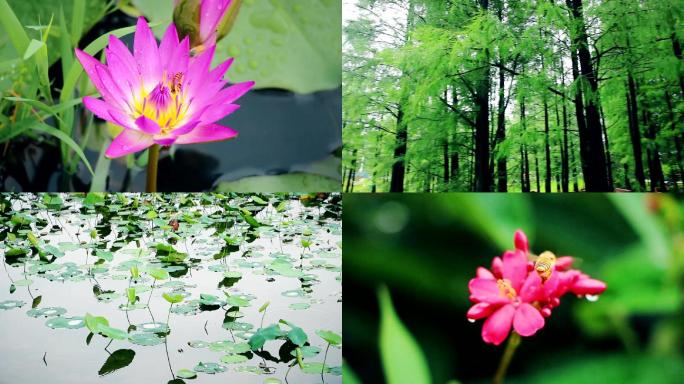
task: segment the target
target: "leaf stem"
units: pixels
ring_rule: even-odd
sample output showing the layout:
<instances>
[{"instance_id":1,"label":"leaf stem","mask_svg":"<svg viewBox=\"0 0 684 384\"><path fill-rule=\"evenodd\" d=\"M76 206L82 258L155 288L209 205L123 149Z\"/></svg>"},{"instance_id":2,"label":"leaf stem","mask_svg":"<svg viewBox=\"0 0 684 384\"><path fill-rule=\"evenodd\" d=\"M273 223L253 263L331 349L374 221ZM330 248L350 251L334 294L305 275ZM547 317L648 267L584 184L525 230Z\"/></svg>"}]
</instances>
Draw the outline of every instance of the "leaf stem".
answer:
<instances>
[{"instance_id":1,"label":"leaf stem","mask_svg":"<svg viewBox=\"0 0 684 384\"><path fill-rule=\"evenodd\" d=\"M157 192L157 172L160 147L158 144L154 144L149 148L148 157L147 171L146 188L146 192Z\"/></svg>"},{"instance_id":2,"label":"leaf stem","mask_svg":"<svg viewBox=\"0 0 684 384\"><path fill-rule=\"evenodd\" d=\"M501 360L493 380L493 384L499 384L503 383L504 378L506 374L507 369L512 359L515 352L521 341L521 338L519 334L515 332L512 332Z\"/></svg>"}]
</instances>

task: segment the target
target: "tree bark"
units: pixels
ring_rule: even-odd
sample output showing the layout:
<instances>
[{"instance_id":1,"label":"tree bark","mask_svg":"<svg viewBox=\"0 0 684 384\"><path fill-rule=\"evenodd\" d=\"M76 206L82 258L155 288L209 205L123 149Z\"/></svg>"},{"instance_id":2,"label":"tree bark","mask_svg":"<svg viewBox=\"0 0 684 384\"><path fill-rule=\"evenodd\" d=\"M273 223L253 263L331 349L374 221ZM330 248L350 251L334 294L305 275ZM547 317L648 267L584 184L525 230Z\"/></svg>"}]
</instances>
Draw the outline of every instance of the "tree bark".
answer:
<instances>
[{"instance_id":1,"label":"tree bark","mask_svg":"<svg viewBox=\"0 0 684 384\"><path fill-rule=\"evenodd\" d=\"M489 116L490 110L489 106L490 78L490 67L489 63L490 57L489 48L484 48L484 58L482 61L484 68L482 72L480 81L477 87L475 104L477 105L475 144L475 191L480 192L486 192L491 190L491 175L489 167L490 153L489 130ZM488 0L479 0L480 5L482 10L486 12L489 6Z\"/></svg>"},{"instance_id":2,"label":"tree bark","mask_svg":"<svg viewBox=\"0 0 684 384\"><path fill-rule=\"evenodd\" d=\"M391 179L390 192L404 192L405 167L405 157L407 149L407 126L404 120L404 114L402 109L400 106L397 116L397 127L394 154L394 163L392 167L392 175Z\"/></svg>"},{"instance_id":3,"label":"tree bark","mask_svg":"<svg viewBox=\"0 0 684 384\"><path fill-rule=\"evenodd\" d=\"M597 75L593 67L591 54L589 50L588 39L583 13L582 0L565 0L577 25L576 33L570 33L573 38L572 50L577 50L577 57L579 61L579 69L582 76L588 83L590 94L585 93L586 131L580 133L580 146L584 148L583 167L586 188L588 192L599 191L610 191L608 179L605 154L602 141L602 131L600 118L597 105L598 89L598 82Z\"/></svg>"},{"instance_id":4,"label":"tree bark","mask_svg":"<svg viewBox=\"0 0 684 384\"><path fill-rule=\"evenodd\" d=\"M629 127L634 159L634 164L635 176L641 192L646 189L644 168L643 165L643 157L641 139L641 135L639 127L638 110L636 86L635 82L631 73L628 73L628 91L626 96L627 100Z\"/></svg>"}]
</instances>

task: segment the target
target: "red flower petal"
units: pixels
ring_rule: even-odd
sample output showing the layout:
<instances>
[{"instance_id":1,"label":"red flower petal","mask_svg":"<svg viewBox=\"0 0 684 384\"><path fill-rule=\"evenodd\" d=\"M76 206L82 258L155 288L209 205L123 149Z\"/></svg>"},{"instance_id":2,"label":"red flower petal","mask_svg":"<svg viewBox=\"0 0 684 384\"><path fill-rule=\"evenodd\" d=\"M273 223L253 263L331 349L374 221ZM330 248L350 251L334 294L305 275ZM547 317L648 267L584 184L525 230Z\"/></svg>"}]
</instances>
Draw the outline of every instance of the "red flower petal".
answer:
<instances>
[{"instance_id":1,"label":"red flower petal","mask_svg":"<svg viewBox=\"0 0 684 384\"><path fill-rule=\"evenodd\" d=\"M482 329L482 337L485 342L497 345L501 344L507 337L510 331L513 321L514 314L516 313L516 310L511 303L502 307L491 315L485 322Z\"/></svg>"},{"instance_id":2,"label":"red flower petal","mask_svg":"<svg viewBox=\"0 0 684 384\"><path fill-rule=\"evenodd\" d=\"M515 311L515 315L513 321L513 326L516 332L523 336L531 336L544 326L544 319L538 310L531 305L523 302Z\"/></svg>"},{"instance_id":3,"label":"red flower petal","mask_svg":"<svg viewBox=\"0 0 684 384\"><path fill-rule=\"evenodd\" d=\"M522 230L518 230L515 232L514 239L515 249L522 251L526 254L529 252L528 245L528 240L525 234Z\"/></svg>"},{"instance_id":4,"label":"red flower petal","mask_svg":"<svg viewBox=\"0 0 684 384\"><path fill-rule=\"evenodd\" d=\"M520 251L506 251L503 256L503 277L511 282L511 286L519 293L520 289L527 275L527 259L524 253Z\"/></svg>"}]
</instances>

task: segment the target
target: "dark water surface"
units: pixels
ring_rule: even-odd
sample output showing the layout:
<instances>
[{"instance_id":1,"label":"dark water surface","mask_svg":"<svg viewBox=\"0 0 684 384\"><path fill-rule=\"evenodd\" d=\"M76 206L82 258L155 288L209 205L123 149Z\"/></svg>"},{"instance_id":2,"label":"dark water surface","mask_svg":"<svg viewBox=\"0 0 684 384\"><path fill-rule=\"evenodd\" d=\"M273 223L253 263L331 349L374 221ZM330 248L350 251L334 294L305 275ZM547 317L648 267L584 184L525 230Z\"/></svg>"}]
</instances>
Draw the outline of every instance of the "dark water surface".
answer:
<instances>
[{"instance_id":1,"label":"dark water surface","mask_svg":"<svg viewBox=\"0 0 684 384\"><path fill-rule=\"evenodd\" d=\"M317 347L320 353L303 359L305 371L319 370L327 344L315 331L328 330L341 334L341 204L337 195L318 197L326 201L300 203L299 197L270 195L225 197L214 195L106 195L99 201L96 196L61 195L63 207L42 195L22 194L0 202L0 253L4 263L0 276L0 383L168 383L182 367L192 370L200 363L220 363L227 371L214 374L200 373L186 383L284 383L286 374L289 383L341 383L341 347L329 347L324 374L304 372L296 362L288 347L296 346L285 338L266 341L263 350L246 351L245 344L261 326L260 306L269 301L262 327L284 320L305 331L307 348ZM36 309L64 311L63 318L91 315L104 316L112 327L123 330L126 340L114 340L97 334L87 344L88 328L52 329L46 325L55 315L32 317L29 312L40 296ZM169 334L145 332L147 322L167 324L170 304L162 297L162 293L185 295L183 302L174 305L168 321ZM122 310L129 303L126 288L136 287L137 309ZM170 278L156 281L150 275L156 267L170 272ZM133 343L135 337L148 337L159 344L146 346ZM182 253L166 255L155 247L158 242ZM243 301L239 309L227 303L226 293ZM243 361L235 364L221 363L223 356ZM132 279L132 266L139 268L140 278ZM33 256L9 256L23 249ZM12 300L23 303L20 308L11 308ZM289 332L290 326L280 323L279 328ZM174 232L172 219L178 221L178 230ZM35 235L37 246L32 243L29 233ZM223 306L208 305L217 300ZM74 318L69 324L80 325Z\"/></svg>"}]
</instances>

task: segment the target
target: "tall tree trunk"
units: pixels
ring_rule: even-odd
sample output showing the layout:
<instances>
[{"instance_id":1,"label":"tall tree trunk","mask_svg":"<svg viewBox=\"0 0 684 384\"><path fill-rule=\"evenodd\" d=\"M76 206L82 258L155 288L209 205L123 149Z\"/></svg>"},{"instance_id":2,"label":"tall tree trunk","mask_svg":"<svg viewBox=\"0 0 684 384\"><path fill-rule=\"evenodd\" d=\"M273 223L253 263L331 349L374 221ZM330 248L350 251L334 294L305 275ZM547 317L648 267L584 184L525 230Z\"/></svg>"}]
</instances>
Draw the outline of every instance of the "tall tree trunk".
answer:
<instances>
[{"instance_id":1,"label":"tall tree trunk","mask_svg":"<svg viewBox=\"0 0 684 384\"><path fill-rule=\"evenodd\" d=\"M649 174L652 192L665 192L667 189L665 183L664 175L662 167L658 145L656 141L656 131L655 122L652 120L650 112L646 106L643 107L643 118L644 124L647 128L647 137L651 143L647 148L647 156L649 163Z\"/></svg>"},{"instance_id":2,"label":"tall tree trunk","mask_svg":"<svg viewBox=\"0 0 684 384\"><path fill-rule=\"evenodd\" d=\"M491 175L489 167L490 153L489 130L489 116L490 110L489 106L490 78L491 69L489 64L490 58L489 48L485 48L482 63L485 67L482 72L480 81L477 86L476 97L477 114L476 116L475 159L475 191L480 192L486 192L491 190ZM483 11L488 11L489 4L489 0L479 0L480 6Z\"/></svg>"},{"instance_id":3,"label":"tall tree trunk","mask_svg":"<svg viewBox=\"0 0 684 384\"><path fill-rule=\"evenodd\" d=\"M575 192L579 192L579 188L578 175L576 163L575 158L575 152L573 140L571 138L570 143L570 151L569 149L570 155L570 169L572 174L573 184L573 191Z\"/></svg>"},{"instance_id":4,"label":"tall tree trunk","mask_svg":"<svg viewBox=\"0 0 684 384\"><path fill-rule=\"evenodd\" d=\"M568 120L566 103L564 97L562 101L563 125L563 145L562 166L561 164L562 172L561 183L563 192L569 192L569 179L570 175L569 164L569 149L568 126Z\"/></svg>"},{"instance_id":5,"label":"tall tree trunk","mask_svg":"<svg viewBox=\"0 0 684 384\"><path fill-rule=\"evenodd\" d=\"M607 172L609 187L612 192L614 189L612 171L612 164L609 139L607 131L607 127L605 122L605 118L603 109L600 105L599 110L601 117L603 138L605 145L605 149L607 164L606 163L607 168Z\"/></svg>"},{"instance_id":6,"label":"tall tree trunk","mask_svg":"<svg viewBox=\"0 0 684 384\"><path fill-rule=\"evenodd\" d=\"M545 192L550 194L551 190L551 165L550 138L549 120L548 111L548 105L545 94L544 97L543 103L544 109L544 116L545 138L545 168L546 166L545 175Z\"/></svg>"},{"instance_id":7,"label":"tall tree trunk","mask_svg":"<svg viewBox=\"0 0 684 384\"><path fill-rule=\"evenodd\" d=\"M538 156L536 152L535 153L535 158L536 178L536 184L537 192L541 192L540 179L539 165Z\"/></svg>"},{"instance_id":8,"label":"tall tree trunk","mask_svg":"<svg viewBox=\"0 0 684 384\"><path fill-rule=\"evenodd\" d=\"M593 67L591 54L589 50L588 39L585 22L584 21L582 0L565 0L576 23L577 29L573 35L573 52L576 48L580 72L589 85L590 89L585 101L586 123L586 129L584 133L580 132L580 146L585 148L585 152L587 165L583 165L586 190L590 192L599 191L610 191L608 179L605 154L602 141L602 134L601 123L596 100L598 95L598 82L597 75Z\"/></svg>"},{"instance_id":9,"label":"tall tree trunk","mask_svg":"<svg viewBox=\"0 0 684 384\"><path fill-rule=\"evenodd\" d=\"M524 152L525 174L525 179L526 191L524 192L530 192L531 190L530 170L529 161L529 151L527 147L527 145L525 145Z\"/></svg>"},{"instance_id":10,"label":"tall tree trunk","mask_svg":"<svg viewBox=\"0 0 684 384\"><path fill-rule=\"evenodd\" d=\"M637 96L636 85L633 77L631 73L628 73L628 85L627 99L628 115L630 134L634 158L635 170L635 176L640 187L639 190L644 191L646 187L645 184L645 177L643 163L643 159L641 139L641 135L639 127Z\"/></svg>"},{"instance_id":11,"label":"tall tree trunk","mask_svg":"<svg viewBox=\"0 0 684 384\"><path fill-rule=\"evenodd\" d=\"M631 184L629 177L629 168L628 164L624 163L623 165L624 169L625 188L629 190L631 190L632 189Z\"/></svg>"},{"instance_id":12,"label":"tall tree trunk","mask_svg":"<svg viewBox=\"0 0 684 384\"><path fill-rule=\"evenodd\" d=\"M497 149L497 192L507 192L507 182L508 178L507 173L507 160L506 156L500 153L502 145L505 139L505 102L504 98L505 94L505 79L503 71L500 68L499 73L499 85L497 123L496 137Z\"/></svg>"},{"instance_id":13,"label":"tall tree trunk","mask_svg":"<svg viewBox=\"0 0 684 384\"><path fill-rule=\"evenodd\" d=\"M408 134L407 130L407 126L404 120L404 115L402 107L400 106L397 116L397 127L394 154L394 163L392 167L392 175L390 188L390 192L404 192L405 164L405 157L407 149L407 138Z\"/></svg>"},{"instance_id":14,"label":"tall tree trunk","mask_svg":"<svg viewBox=\"0 0 684 384\"><path fill-rule=\"evenodd\" d=\"M450 174L449 165L450 158L449 155L449 146L448 137L445 137L443 143L443 180L445 187L448 185L449 181Z\"/></svg>"},{"instance_id":15,"label":"tall tree trunk","mask_svg":"<svg viewBox=\"0 0 684 384\"><path fill-rule=\"evenodd\" d=\"M348 170L347 182L345 190L346 194L347 193L353 192L355 173L355 170L357 162L357 153L358 149L355 148L352 152L352 156L351 165L349 169Z\"/></svg>"}]
</instances>

